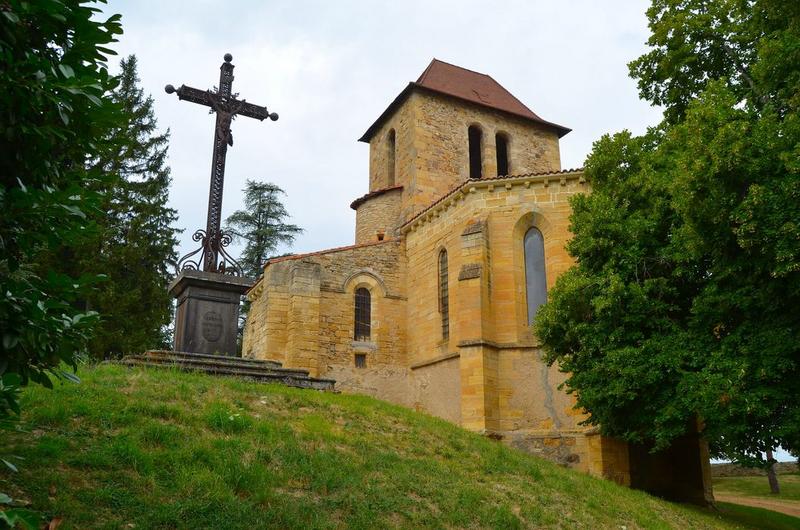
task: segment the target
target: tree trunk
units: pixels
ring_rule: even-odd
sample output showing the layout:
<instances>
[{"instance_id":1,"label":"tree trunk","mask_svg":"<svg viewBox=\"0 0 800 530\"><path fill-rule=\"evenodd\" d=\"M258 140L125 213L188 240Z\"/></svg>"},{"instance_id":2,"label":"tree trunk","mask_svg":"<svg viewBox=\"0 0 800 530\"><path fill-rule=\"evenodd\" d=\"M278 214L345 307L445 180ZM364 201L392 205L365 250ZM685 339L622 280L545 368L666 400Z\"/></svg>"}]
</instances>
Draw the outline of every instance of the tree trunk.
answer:
<instances>
[{"instance_id":1,"label":"tree trunk","mask_svg":"<svg viewBox=\"0 0 800 530\"><path fill-rule=\"evenodd\" d=\"M775 465L776 461L774 460L772 451L767 449L766 453L766 457L768 462L767 473L770 489L772 494L780 494L780 489L777 477L775 470Z\"/></svg>"}]
</instances>

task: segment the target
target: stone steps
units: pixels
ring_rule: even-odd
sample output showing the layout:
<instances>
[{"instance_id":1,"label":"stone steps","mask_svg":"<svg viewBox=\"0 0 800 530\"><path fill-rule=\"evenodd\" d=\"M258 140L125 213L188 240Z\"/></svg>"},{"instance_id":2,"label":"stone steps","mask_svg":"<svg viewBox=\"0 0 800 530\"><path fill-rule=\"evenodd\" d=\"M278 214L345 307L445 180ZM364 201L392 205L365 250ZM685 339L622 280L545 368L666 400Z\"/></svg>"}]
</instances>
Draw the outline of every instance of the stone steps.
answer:
<instances>
[{"instance_id":1,"label":"stone steps","mask_svg":"<svg viewBox=\"0 0 800 530\"><path fill-rule=\"evenodd\" d=\"M127 356L129 358L143 360L150 362L170 364L178 363L201 367L219 365L241 368L247 370L271 370L292 375L307 376L308 370L283 368L281 363L276 361L260 360L218 355L200 354L162 350L152 350L140 355Z\"/></svg>"},{"instance_id":2,"label":"stone steps","mask_svg":"<svg viewBox=\"0 0 800 530\"><path fill-rule=\"evenodd\" d=\"M273 361L266 361L214 355L166 351L149 351L143 354L126 356L118 363L129 366L141 366L159 368L169 367L185 371L195 371L215 375L221 375L238 377L254 381L279 383L289 386L322 390L334 390L335 380L313 378L309 376L307 370L283 368L280 363Z\"/></svg>"}]
</instances>

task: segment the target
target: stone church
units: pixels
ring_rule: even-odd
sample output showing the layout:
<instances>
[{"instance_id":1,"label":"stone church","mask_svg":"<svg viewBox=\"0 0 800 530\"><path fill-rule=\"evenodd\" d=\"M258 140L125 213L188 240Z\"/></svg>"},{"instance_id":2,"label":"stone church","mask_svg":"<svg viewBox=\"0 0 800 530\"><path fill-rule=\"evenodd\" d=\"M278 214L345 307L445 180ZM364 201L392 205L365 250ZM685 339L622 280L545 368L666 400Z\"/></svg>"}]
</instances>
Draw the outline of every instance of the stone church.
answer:
<instances>
[{"instance_id":1,"label":"stone church","mask_svg":"<svg viewBox=\"0 0 800 530\"><path fill-rule=\"evenodd\" d=\"M573 263L564 248L569 236L570 195L591 191L581 170L561 170L558 140L571 130L539 117L491 77L434 59L415 82L410 82L359 139L369 145L369 191L349 204L357 212L354 245L272 259L247 295L252 304L244 333L243 356L281 362L285 367L307 369L312 376L334 379L339 390L367 394L432 414L517 447L583 471L669 497L702 502L711 498L707 448L696 438L686 438L662 454L600 435L595 429L579 425L586 413L575 408L573 397L557 389L565 375L542 361L542 353L530 325L553 283Z\"/></svg>"}]
</instances>

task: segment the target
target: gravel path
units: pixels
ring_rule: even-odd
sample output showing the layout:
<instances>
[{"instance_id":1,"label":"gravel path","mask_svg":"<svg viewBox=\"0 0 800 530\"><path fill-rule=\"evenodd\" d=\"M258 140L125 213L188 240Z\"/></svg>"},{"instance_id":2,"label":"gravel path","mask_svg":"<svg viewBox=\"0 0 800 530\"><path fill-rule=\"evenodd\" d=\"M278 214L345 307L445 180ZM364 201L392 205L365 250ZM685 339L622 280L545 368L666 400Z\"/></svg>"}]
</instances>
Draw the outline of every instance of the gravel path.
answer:
<instances>
[{"instance_id":1,"label":"gravel path","mask_svg":"<svg viewBox=\"0 0 800 530\"><path fill-rule=\"evenodd\" d=\"M717 501L743 505L752 507L763 508L793 516L800 517L800 502L796 501L790 501L774 499L766 499L714 493Z\"/></svg>"}]
</instances>

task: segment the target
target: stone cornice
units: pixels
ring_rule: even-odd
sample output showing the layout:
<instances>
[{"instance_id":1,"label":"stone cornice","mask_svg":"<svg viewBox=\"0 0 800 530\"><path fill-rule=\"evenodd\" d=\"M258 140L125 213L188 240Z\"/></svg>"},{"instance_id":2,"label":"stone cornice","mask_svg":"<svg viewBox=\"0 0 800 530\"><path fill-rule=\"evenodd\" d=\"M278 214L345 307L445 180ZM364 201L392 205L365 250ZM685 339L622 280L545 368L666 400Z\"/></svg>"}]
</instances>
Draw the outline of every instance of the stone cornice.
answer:
<instances>
[{"instance_id":1,"label":"stone cornice","mask_svg":"<svg viewBox=\"0 0 800 530\"><path fill-rule=\"evenodd\" d=\"M554 185L566 186L567 182L576 180L582 184L587 182L582 169L574 169L554 172L535 173L468 180L453 189L438 200L417 214L399 227L399 231L404 235L415 230L440 215L444 211L466 199L471 194L484 190L490 192L500 189L510 191L516 186L528 188L534 185L540 185L547 187Z\"/></svg>"},{"instance_id":2,"label":"stone cornice","mask_svg":"<svg viewBox=\"0 0 800 530\"><path fill-rule=\"evenodd\" d=\"M435 357L424 361L412 364L410 367L411 370L414 370L425 367L440 363L448 360L455 359L460 357L460 352L453 352Z\"/></svg>"}]
</instances>

